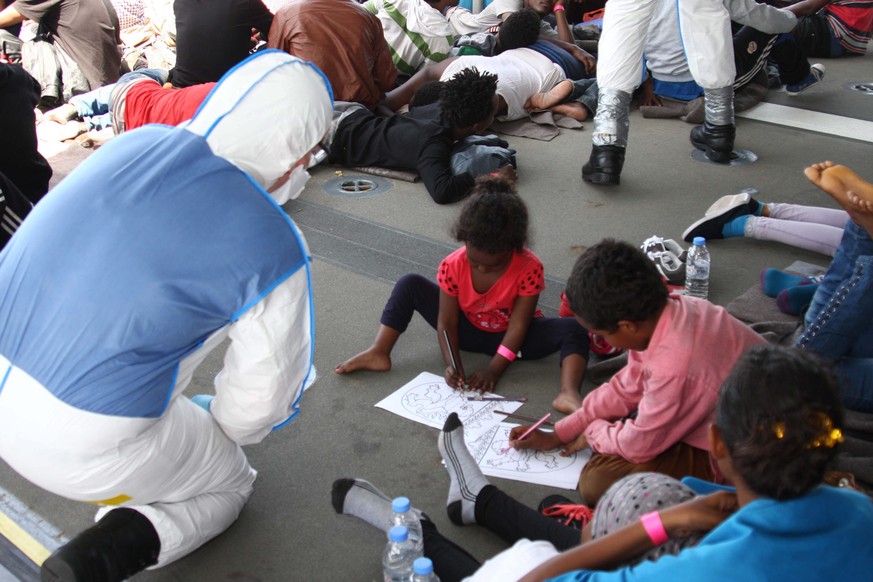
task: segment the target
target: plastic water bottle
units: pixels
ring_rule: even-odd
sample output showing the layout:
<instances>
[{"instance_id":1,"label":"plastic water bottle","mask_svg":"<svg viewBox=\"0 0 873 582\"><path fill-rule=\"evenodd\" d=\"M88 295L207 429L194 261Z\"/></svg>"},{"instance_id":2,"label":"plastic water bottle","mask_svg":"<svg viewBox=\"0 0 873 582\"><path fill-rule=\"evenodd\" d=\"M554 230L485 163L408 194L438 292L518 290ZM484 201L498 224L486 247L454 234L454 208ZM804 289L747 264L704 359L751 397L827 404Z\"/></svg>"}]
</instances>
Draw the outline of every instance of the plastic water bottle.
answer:
<instances>
[{"instance_id":1,"label":"plastic water bottle","mask_svg":"<svg viewBox=\"0 0 873 582\"><path fill-rule=\"evenodd\" d=\"M406 497L396 497L392 503L392 508L394 512L392 525L402 525L406 527L408 531L410 540L416 549L418 558L424 556L423 539L423 534L420 520L411 509L411 501Z\"/></svg>"},{"instance_id":2,"label":"plastic water bottle","mask_svg":"<svg viewBox=\"0 0 873 582\"><path fill-rule=\"evenodd\" d=\"M384 582L410 582L413 574L413 562L417 558L413 544L408 538L408 529L404 526L393 526L389 532L389 540L383 554L383 576Z\"/></svg>"},{"instance_id":3,"label":"plastic water bottle","mask_svg":"<svg viewBox=\"0 0 873 582\"><path fill-rule=\"evenodd\" d=\"M687 255L686 266L685 295L704 299L708 298L709 279L711 262L711 258L703 237L695 237L693 240L693 245L689 250Z\"/></svg>"},{"instance_id":4,"label":"plastic water bottle","mask_svg":"<svg viewBox=\"0 0 873 582\"><path fill-rule=\"evenodd\" d=\"M431 559L422 557L415 560L413 564L413 575L412 582L439 582L439 579L433 571L433 565Z\"/></svg>"}]
</instances>

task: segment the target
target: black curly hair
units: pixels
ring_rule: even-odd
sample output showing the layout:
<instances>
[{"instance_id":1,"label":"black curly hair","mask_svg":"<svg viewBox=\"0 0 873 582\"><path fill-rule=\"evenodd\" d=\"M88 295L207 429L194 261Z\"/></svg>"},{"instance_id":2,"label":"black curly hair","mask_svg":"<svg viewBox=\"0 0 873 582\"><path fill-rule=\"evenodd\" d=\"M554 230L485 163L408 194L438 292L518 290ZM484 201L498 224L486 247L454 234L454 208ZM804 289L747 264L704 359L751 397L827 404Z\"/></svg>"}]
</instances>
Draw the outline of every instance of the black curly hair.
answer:
<instances>
[{"instance_id":1,"label":"black curly hair","mask_svg":"<svg viewBox=\"0 0 873 582\"><path fill-rule=\"evenodd\" d=\"M610 239L605 239L585 251L576 262L566 285L566 297L573 312L595 329L612 332L617 330L619 321L641 322L655 317L666 305L668 292L662 278L654 264L640 249L627 243Z\"/></svg>"},{"instance_id":2,"label":"black curly hair","mask_svg":"<svg viewBox=\"0 0 873 582\"><path fill-rule=\"evenodd\" d=\"M532 8L524 8L509 15L499 28L497 35L497 44L501 52L508 50L530 46L536 42L540 35L541 25L541 17Z\"/></svg>"},{"instance_id":3,"label":"black curly hair","mask_svg":"<svg viewBox=\"0 0 873 582\"><path fill-rule=\"evenodd\" d=\"M742 356L723 385L718 402L716 424L728 449L733 468L754 493L780 501L800 497L822 482L825 472L838 451L844 419L844 414L834 374L812 354L800 350L771 345L754 346Z\"/></svg>"},{"instance_id":4,"label":"black curly hair","mask_svg":"<svg viewBox=\"0 0 873 582\"><path fill-rule=\"evenodd\" d=\"M417 107L433 104L439 101L442 88L444 83L438 80L433 80L425 83L416 90L411 99L408 106L410 111Z\"/></svg>"},{"instance_id":5,"label":"black curly hair","mask_svg":"<svg viewBox=\"0 0 873 582\"><path fill-rule=\"evenodd\" d=\"M457 241L467 243L473 247L486 253L495 254L512 250L521 252L528 243L528 211L524 201L517 195L513 182L501 176L488 176L478 177L469 199L463 207L450 233Z\"/></svg>"},{"instance_id":6,"label":"black curly hair","mask_svg":"<svg viewBox=\"0 0 873 582\"><path fill-rule=\"evenodd\" d=\"M477 68L472 67L460 71L452 78L443 82L440 92L440 99L443 121L454 128L465 128L484 120L495 111L494 98L497 86L497 76L487 72L479 72Z\"/></svg>"}]
</instances>

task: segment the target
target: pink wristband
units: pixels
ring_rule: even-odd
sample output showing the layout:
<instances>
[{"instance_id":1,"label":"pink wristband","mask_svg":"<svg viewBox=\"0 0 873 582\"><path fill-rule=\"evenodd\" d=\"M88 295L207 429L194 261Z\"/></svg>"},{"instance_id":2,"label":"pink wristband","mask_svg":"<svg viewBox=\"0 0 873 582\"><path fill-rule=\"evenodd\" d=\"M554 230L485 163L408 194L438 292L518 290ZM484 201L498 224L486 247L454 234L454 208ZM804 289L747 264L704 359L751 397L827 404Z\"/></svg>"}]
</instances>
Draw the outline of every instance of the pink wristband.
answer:
<instances>
[{"instance_id":1,"label":"pink wristband","mask_svg":"<svg viewBox=\"0 0 873 582\"><path fill-rule=\"evenodd\" d=\"M562 5L555 5L553 9L553 12L556 13L560 11L564 11L565 9L566 8Z\"/></svg>"},{"instance_id":2,"label":"pink wristband","mask_svg":"<svg viewBox=\"0 0 873 582\"><path fill-rule=\"evenodd\" d=\"M517 357L516 353L512 351L505 346L501 344L497 350L497 354L505 358L510 362L514 361Z\"/></svg>"},{"instance_id":3,"label":"pink wristband","mask_svg":"<svg viewBox=\"0 0 873 582\"><path fill-rule=\"evenodd\" d=\"M645 514L641 517L641 522L646 532L655 546L659 546L661 545L670 539L663 525L660 515L657 511L652 511L652 512Z\"/></svg>"}]
</instances>

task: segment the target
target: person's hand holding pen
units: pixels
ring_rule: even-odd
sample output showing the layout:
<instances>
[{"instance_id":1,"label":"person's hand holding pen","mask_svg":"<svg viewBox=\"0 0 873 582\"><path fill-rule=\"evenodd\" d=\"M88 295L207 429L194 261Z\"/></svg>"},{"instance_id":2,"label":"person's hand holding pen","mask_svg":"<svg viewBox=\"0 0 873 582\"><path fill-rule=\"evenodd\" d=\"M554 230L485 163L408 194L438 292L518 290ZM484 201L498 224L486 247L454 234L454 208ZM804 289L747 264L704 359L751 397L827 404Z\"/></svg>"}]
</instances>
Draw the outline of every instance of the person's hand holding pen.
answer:
<instances>
[{"instance_id":1,"label":"person's hand holding pen","mask_svg":"<svg viewBox=\"0 0 873 582\"><path fill-rule=\"evenodd\" d=\"M547 432L537 429L524 438L520 438L530 429L530 426L517 426L512 429L510 433L509 445L517 450L527 449L542 450L552 450L563 446L563 443L555 432Z\"/></svg>"},{"instance_id":2,"label":"person's hand holding pen","mask_svg":"<svg viewBox=\"0 0 873 582\"><path fill-rule=\"evenodd\" d=\"M467 382L463 372L456 369L453 365L449 365L446 369L444 375L445 381L451 388L463 390L467 388Z\"/></svg>"},{"instance_id":3,"label":"person's hand holding pen","mask_svg":"<svg viewBox=\"0 0 873 582\"><path fill-rule=\"evenodd\" d=\"M447 331L444 329L442 333L451 363L446 369L444 376L447 384L452 388L466 390L468 387L467 379L460 364L459 356L456 358L450 338Z\"/></svg>"}]
</instances>

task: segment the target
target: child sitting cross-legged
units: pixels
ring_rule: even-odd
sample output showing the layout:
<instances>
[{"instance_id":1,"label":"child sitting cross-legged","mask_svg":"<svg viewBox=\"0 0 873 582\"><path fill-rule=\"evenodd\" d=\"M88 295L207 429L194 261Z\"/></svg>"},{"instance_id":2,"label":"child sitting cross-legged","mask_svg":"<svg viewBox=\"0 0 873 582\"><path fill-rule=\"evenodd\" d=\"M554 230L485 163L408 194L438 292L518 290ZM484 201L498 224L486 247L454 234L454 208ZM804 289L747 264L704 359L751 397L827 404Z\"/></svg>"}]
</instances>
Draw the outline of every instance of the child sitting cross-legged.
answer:
<instances>
[{"instance_id":1,"label":"child sitting cross-legged","mask_svg":"<svg viewBox=\"0 0 873 582\"><path fill-rule=\"evenodd\" d=\"M753 345L764 343L764 339L718 305L681 295L669 295L657 268L639 248L623 242L607 239L593 246L579 257L567 283L566 296L579 323L614 347L628 349L628 364L609 381L587 395L578 411L556 423L555 432L537 431L524 440L512 442L516 448L546 450L561 448L568 454L589 446L595 453L582 471L578 488L587 504L593 506L610 485L628 474L653 471L679 478L690 475L709 480L716 478L711 465L707 436L721 384L743 352ZM528 427L518 427L512 433L515 438Z\"/></svg>"},{"instance_id":2,"label":"child sitting cross-legged","mask_svg":"<svg viewBox=\"0 0 873 582\"><path fill-rule=\"evenodd\" d=\"M466 202L452 231L454 238L465 245L445 258L439 267L436 284L417 274L406 275L397 282L384 310L375 340L369 348L337 366L335 372L343 375L357 370L388 371L391 366L391 351L417 310L436 331L446 367L445 379L450 387L460 388L467 384L472 390L493 391L502 375L515 359L540 359L560 350L562 367L559 393L553 403L554 408L567 413L575 411L581 402L579 391L586 367L589 347L587 331L575 321L565 318L545 318L537 308L538 298L545 286L542 261L526 247L528 239L528 210L515 191L513 183L502 176L484 176L477 179L473 196ZM458 349L492 355L490 362L484 369L467 374ZM444 338L447 333L452 350Z\"/></svg>"}]
</instances>

